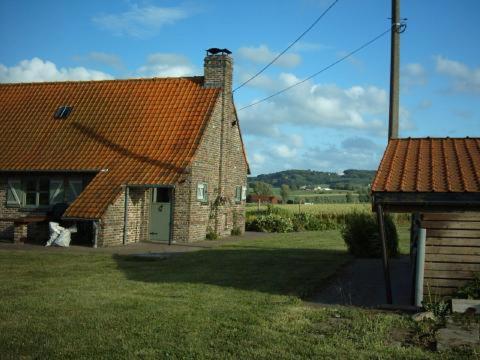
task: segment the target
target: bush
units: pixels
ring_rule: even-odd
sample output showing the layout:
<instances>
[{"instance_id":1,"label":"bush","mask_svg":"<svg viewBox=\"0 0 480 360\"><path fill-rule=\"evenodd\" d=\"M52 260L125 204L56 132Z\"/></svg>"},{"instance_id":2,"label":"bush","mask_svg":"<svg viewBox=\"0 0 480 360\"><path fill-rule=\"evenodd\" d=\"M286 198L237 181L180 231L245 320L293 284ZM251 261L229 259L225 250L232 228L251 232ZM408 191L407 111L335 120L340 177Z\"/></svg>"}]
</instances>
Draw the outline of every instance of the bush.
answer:
<instances>
[{"instance_id":1,"label":"bush","mask_svg":"<svg viewBox=\"0 0 480 360\"><path fill-rule=\"evenodd\" d=\"M271 213L273 214L260 215L251 220L249 219L247 223L247 229L251 231L270 232L280 232L278 233L293 232L293 225L291 220L289 217L285 217L281 215Z\"/></svg>"},{"instance_id":2,"label":"bush","mask_svg":"<svg viewBox=\"0 0 480 360\"><path fill-rule=\"evenodd\" d=\"M469 299L480 299L480 276L479 272L474 274L475 278L470 281L466 284L460 288L458 290L456 293L456 297L460 298Z\"/></svg>"},{"instance_id":3,"label":"bush","mask_svg":"<svg viewBox=\"0 0 480 360\"><path fill-rule=\"evenodd\" d=\"M242 233L240 228L237 226L235 227L231 230L231 235L234 236L238 236L242 234L240 233Z\"/></svg>"},{"instance_id":4,"label":"bush","mask_svg":"<svg viewBox=\"0 0 480 360\"><path fill-rule=\"evenodd\" d=\"M375 215L366 213L355 212L345 215L345 224L342 230L342 235L350 253L357 257L382 257L382 249L381 240L379 235L377 221ZM395 225L391 217L387 215L385 218L385 230L387 238L387 251L388 255L394 257L398 255L398 236Z\"/></svg>"}]
</instances>

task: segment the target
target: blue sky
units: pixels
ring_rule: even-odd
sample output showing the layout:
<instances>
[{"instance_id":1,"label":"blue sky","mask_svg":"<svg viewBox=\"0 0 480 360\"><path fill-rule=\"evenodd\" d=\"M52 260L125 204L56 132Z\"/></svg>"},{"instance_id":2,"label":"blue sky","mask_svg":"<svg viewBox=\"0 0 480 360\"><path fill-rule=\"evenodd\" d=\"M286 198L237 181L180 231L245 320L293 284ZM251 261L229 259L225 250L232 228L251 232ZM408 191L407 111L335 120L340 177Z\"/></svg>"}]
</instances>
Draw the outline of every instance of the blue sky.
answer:
<instances>
[{"instance_id":1,"label":"blue sky","mask_svg":"<svg viewBox=\"0 0 480 360\"><path fill-rule=\"evenodd\" d=\"M0 82L79 80L138 77L201 75L205 50L210 47L226 47L232 51L235 65L234 79L236 86L256 72L304 31L333 0L261 1L34 1L2 0L0 4ZM296 88L261 104L238 112L253 174L290 169L310 169L340 172L347 168L376 169L385 145L387 132L390 40L387 35L355 56ZM439 136L480 136L480 50L477 44L480 34L477 16L480 11L480 2L473 0L402 0L401 16L408 18L408 28L401 36L401 102L400 137ZM390 12L390 0L340 0L321 22L273 66L233 95L238 109L318 71L388 28Z\"/></svg>"}]
</instances>

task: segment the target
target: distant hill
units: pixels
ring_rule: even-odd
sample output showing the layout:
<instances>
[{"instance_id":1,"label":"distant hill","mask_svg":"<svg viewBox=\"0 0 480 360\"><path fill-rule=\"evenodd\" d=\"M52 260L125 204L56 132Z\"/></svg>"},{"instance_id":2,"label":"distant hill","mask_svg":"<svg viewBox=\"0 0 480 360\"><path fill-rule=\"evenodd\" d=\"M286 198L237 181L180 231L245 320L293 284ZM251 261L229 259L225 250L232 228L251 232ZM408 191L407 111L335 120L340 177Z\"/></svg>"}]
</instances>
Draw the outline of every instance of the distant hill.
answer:
<instances>
[{"instance_id":1,"label":"distant hill","mask_svg":"<svg viewBox=\"0 0 480 360\"><path fill-rule=\"evenodd\" d=\"M248 180L249 184L259 181L271 184L274 187L279 187L283 184L288 184L291 188L296 189L305 186L311 186L322 185L327 186L333 189L352 189L364 188L371 184L375 175L375 170L360 170L350 169L344 171L344 173L340 175L333 172L325 172L309 170L289 170L268 174L263 174L253 177L249 177Z\"/></svg>"}]
</instances>

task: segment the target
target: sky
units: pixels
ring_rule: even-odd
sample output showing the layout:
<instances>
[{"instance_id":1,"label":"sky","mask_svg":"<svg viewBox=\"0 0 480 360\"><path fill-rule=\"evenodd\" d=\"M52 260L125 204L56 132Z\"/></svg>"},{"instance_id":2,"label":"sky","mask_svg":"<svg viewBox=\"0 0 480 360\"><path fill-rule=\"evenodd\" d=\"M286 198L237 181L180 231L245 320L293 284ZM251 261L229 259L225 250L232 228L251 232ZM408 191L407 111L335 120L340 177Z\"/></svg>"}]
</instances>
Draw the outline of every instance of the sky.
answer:
<instances>
[{"instance_id":1,"label":"sky","mask_svg":"<svg viewBox=\"0 0 480 360\"><path fill-rule=\"evenodd\" d=\"M234 61L234 88L247 80L296 39L331 4L333 0L155 1L106 0L102 1L0 0L0 82L87 80L203 75L205 49L215 47L231 49ZM388 34L348 59L295 88L254 106L241 109L319 71L388 29L390 25L391 0L339 0L317 25L272 66L234 94L249 163L253 175L289 169L307 169L342 173L346 169L377 169L387 141L390 38ZM480 2L476 0L402 0L400 17L407 18L407 29L401 36L400 137L480 137L480 48L478 44L480 29L477 16L480 12Z\"/></svg>"}]
</instances>

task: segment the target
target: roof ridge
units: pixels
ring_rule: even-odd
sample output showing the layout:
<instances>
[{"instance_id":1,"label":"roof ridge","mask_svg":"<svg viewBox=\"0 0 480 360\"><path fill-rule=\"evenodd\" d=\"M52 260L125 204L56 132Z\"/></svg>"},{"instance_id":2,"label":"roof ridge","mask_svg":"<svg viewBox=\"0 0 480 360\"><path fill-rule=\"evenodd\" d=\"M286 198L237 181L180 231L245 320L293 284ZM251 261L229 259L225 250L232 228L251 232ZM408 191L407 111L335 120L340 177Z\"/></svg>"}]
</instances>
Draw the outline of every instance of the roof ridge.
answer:
<instances>
[{"instance_id":1,"label":"roof ridge","mask_svg":"<svg viewBox=\"0 0 480 360\"><path fill-rule=\"evenodd\" d=\"M128 78L120 79L122 78L110 79L88 80L67 80L49 81L27 82L5 83L0 83L0 86L20 86L33 85L68 84L86 83L119 82L140 82L170 80L179 80L200 79L205 77L204 76L199 76L171 77L148 77Z\"/></svg>"}]
</instances>

